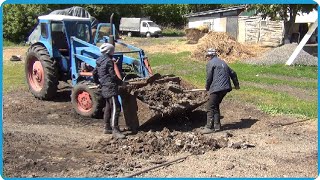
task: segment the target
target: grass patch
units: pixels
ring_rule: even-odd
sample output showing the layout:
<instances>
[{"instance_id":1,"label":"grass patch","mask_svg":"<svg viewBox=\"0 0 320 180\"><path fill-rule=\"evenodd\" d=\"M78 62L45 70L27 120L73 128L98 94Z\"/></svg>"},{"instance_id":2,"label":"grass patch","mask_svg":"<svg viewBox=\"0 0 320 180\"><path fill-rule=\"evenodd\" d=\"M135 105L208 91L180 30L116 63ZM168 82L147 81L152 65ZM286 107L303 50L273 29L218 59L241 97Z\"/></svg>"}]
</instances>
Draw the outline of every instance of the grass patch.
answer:
<instances>
[{"instance_id":1,"label":"grass patch","mask_svg":"<svg viewBox=\"0 0 320 180\"><path fill-rule=\"evenodd\" d=\"M167 53L151 54L150 57L151 61L152 59L151 64L155 71L160 73L161 74L174 74L182 77L186 80L195 85L198 87L202 87L204 86L205 76L204 68L206 63L193 61L188 58L190 54L191 53L185 52L175 54Z\"/></svg>"},{"instance_id":2,"label":"grass patch","mask_svg":"<svg viewBox=\"0 0 320 180\"><path fill-rule=\"evenodd\" d=\"M281 75L284 76L301 78L302 77L306 78L317 79L317 67L311 66L287 66L279 64L267 66L246 64L237 62L232 64L231 63L231 67L235 69L240 69L242 70L238 72L243 75L247 74L248 75L267 74Z\"/></svg>"},{"instance_id":3,"label":"grass patch","mask_svg":"<svg viewBox=\"0 0 320 180\"><path fill-rule=\"evenodd\" d=\"M280 85L284 84L295 87L309 89L317 89L317 67L299 66L272 65L271 66L253 65L246 64L242 63L235 63L230 65L237 73L240 81L244 81L257 83L261 83L273 85ZM315 81L304 81L305 77ZM288 77L282 79L280 78L276 78L277 75L284 77ZM292 78L298 79L298 80L293 81ZM268 77L268 75L273 75L273 77ZM303 78L299 81L299 78Z\"/></svg>"},{"instance_id":4,"label":"grass patch","mask_svg":"<svg viewBox=\"0 0 320 180\"><path fill-rule=\"evenodd\" d=\"M7 47L20 46L24 46L24 43L23 42L19 43L16 43L9 40L4 39L3 42L3 47Z\"/></svg>"},{"instance_id":5,"label":"grass patch","mask_svg":"<svg viewBox=\"0 0 320 180\"><path fill-rule=\"evenodd\" d=\"M313 91L317 91L317 67L299 66L271 65L272 66L252 65L238 62L229 65L237 72L239 81L240 81L241 90L237 91L235 90L226 97L229 98L235 98L241 101L253 104L263 111L270 114L282 114L312 117L312 118L317 117L317 100L312 101L302 100L287 93L268 90L251 86L241 86L241 82L252 82L265 85L278 85L281 89L281 85L283 85L308 89ZM200 88L204 88L206 75L205 68L206 62L200 62L192 60L188 51L176 54L167 53L151 54L150 56L151 60L151 64L155 71L164 74L174 74L183 78L184 79ZM307 77L311 81L304 81ZM292 78L296 79L293 82ZM268 75L273 75L269 77Z\"/></svg>"},{"instance_id":6,"label":"grass patch","mask_svg":"<svg viewBox=\"0 0 320 180\"><path fill-rule=\"evenodd\" d=\"M162 28L162 35L165 36L184 36L185 34L185 33L184 29L180 29L169 27L166 27Z\"/></svg>"},{"instance_id":7,"label":"grass patch","mask_svg":"<svg viewBox=\"0 0 320 180\"><path fill-rule=\"evenodd\" d=\"M26 80L25 81L24 63L20 62L4 62L3 65L3 89L4 93L6 93L17 90L17 89L21 90L22 89L27 89Z\"/></svg>"},{"instance_id":8,"label":"grass patch","mask_svg":"<svg viewBox=\"0 0 320 180\"><path fill-rule=\"evenodd\" d=\"M257 106L261 110L269 114L274 115L279 114L296 115L300 115L313 118L317 117L317 101L312 101L302 100L296 97L291 96L286 93L282 92L276 92L260 88L248 86L246 87L242 87L241 91L234 91L228 95L230 99L231 98L240 99L245 102L249 102Z\"/></svg>"},{"instance_id":9,"label":"grass patch","mask_svg":"<svg viewBox=\"0 0 320 180\"><path fill-rule=\"evenodd\" d=\"M165 45L169 44L176 45L184 44L186 41L186 39L182 37L170 38L166 38L160 37L156 38L154 37L150 38L138 37L125 37L125 39L121 41L138 47L149 46Z\"/></svg>"}]
</instances>

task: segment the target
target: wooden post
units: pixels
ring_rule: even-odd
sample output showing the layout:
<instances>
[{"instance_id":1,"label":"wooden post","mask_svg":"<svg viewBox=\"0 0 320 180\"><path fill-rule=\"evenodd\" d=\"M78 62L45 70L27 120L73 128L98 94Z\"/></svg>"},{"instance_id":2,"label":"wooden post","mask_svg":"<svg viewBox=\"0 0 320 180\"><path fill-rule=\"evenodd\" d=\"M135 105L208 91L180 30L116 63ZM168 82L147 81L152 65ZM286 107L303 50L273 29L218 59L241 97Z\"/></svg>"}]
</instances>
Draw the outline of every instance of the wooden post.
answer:
<instances>
[{"instance_id":1,"label":"wooden post","mask_svg":"<svg viewBox=\"0 0 320 180\"><path fill-rule=\"evenodd\" d=\"M305 45L310 38L312 34L318 26L318 17L315 22L312 24L307 33L303 38L295 50L292 54L289 59L286 63L286 65L291 65L299 53Z\"/></svg>"}]
</instances>

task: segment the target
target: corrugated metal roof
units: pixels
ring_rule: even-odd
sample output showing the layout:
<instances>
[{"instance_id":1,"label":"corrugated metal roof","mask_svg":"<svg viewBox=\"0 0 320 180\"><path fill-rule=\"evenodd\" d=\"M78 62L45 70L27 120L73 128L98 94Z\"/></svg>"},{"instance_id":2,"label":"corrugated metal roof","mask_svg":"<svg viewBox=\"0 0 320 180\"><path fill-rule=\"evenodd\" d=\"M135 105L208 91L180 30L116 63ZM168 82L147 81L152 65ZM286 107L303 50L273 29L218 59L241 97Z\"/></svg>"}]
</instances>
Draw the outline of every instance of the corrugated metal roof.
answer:
<instances>
[{"instance_id":1,"label":"corrugated metal roof","mask_svg":"<svg viewBox=\"0 0 320 180\"><path fill-rule=\"evenodd\" d=\"M246 7L246 5L239 5L241 6L236 6L223 8L206 11L193 13L191 13L184 16L187 17L193 17L202 16L206 15L219 13L224 12L233 11L243 9L247 8Z\"/></svg>"}]
</instances>

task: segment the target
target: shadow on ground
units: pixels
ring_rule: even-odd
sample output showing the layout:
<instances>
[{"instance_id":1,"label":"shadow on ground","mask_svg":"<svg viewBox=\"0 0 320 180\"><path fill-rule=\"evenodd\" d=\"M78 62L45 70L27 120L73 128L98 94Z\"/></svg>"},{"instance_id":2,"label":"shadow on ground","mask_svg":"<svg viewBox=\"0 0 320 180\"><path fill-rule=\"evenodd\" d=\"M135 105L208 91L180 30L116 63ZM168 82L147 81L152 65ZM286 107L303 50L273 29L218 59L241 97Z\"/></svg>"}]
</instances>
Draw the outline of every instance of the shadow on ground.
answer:
<instances>
[{"instance_id":1,"label":"shadow on ground","mask_svg":"<svg viewBox=\"0 0 320 180\"><path fill-rule=\"evenodd\" d=\"M228 124L223 125L223 129L226 130L244 129L245 129L249 128L259 120L255 119L247 118L249 119L240 119L241 121Z\"/></svg>"},{"instance_id":2,"label":"shadow on ground","mask_svg":"<svg viewBox=\"0 0 320 180\"><path fill-rule=\"evenodd\" d=\"M55 102L71 102L71 89L62 89L58 90L58 91L54 99L52 100Z\"/></svg>"},{"instance_id":3,"label":"shadow on ground","mask_svg":"<svg viewBox=\"0 0 320 180\"><path fill-rule=\"evenodd\" d=\"M150 122L144 126L140 127L140 130L145 131L160 131L164 129L162 128L167 128L172 131L190 132L203 126L206 124L206 112L202 110L195 110L193 112L174 117L160 119L155 122ZM235 119L233 123L225 124L224 123L222 118L221 122L222 120L222 126L223 130L229 130L244 129L249 128L258 121L258 119L244 118L246 119L241 119L237 123Z\"/></svg>"},{"instance_id":4,"label":"shadow on ground","mask_svg":"<svg viewBox=\"0 0 320 180\"><path fill-rule=\"evenodd\" d=\"M303 50L310 54L311 55L316 56L314 57L318 57L318 45L316 44L306 44L303 48Z\"/></svg>"}]
</instances>

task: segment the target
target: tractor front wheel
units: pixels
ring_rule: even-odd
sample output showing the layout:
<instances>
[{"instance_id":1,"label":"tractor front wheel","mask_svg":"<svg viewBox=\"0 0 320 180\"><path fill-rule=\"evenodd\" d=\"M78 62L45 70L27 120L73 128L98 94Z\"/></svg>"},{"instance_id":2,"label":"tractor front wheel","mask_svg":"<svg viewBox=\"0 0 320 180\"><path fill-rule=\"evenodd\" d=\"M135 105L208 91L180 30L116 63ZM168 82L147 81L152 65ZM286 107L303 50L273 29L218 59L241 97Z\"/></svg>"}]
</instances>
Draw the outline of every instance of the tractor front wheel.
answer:
<instances>
[{"instance_id":1,"label":"tractor front wheel","mask_svg":"<svg viewBox=\"0 0 320 180\"><path fill-rule=\"evenodd\" d=\"M44 100L52 99L56 95L58 82L58 71L56 66L56 62L50 58L49 54L46 48L40 45L32 45L29 49L27 53L25 64L25 69L26 79L30 90L32 94L36 97L40 99L46 99Z\"/></svg>"},{"instance_id":2,"label":"tractor front wheel","mask_svg":"<svg viewBox=\"0 0 320 180\"><path fill-rule=\"evenodd\" d=\"M98 89L90 89L89 85L93 85L91 84L87 82L81 82L74 86L72 91L71 98L72 105L75 111L79 114L86 117L92 117L97 118L101 117L103 113L102 110L105 105L105 101L100 92Z\"/></svg>"},{"instance_id":3,"label":"tractor front wheel","mask_svg":"<svg viewBox=\"0 0 320 180\"><path fill-rule=\"evenodd\" d=\"M146 35L147 38L150 38L151 37L151 33L149 32L147 32Z\"/></svg>"}]
</instances>

